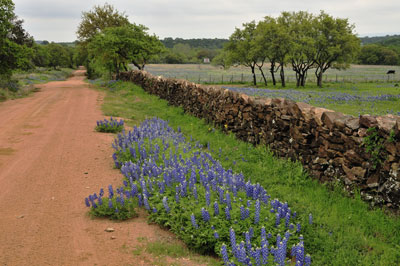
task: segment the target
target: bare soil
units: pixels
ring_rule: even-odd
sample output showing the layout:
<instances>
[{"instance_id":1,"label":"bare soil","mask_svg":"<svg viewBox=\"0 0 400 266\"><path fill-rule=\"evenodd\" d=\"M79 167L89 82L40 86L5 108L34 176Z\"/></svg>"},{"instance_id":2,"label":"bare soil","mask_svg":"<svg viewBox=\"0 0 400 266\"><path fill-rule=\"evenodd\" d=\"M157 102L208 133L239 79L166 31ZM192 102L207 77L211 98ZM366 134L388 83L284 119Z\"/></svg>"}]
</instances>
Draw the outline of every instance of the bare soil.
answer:
<instances>
[{"instance_id":1,"label":"bare soil","mask_svg":"<svg viewBox=\"0 0 400 266\"><path fill-rule=\"evenodd\" d=\"M65 81L48 83L40 86L40 91L27 98L0 103L0 265L154 265L159 262L144 251L139 254L133 252L136 247L143 245L140 240L155 241L175 238L172 234L154 225L148 225L143 211L137 218L122 222L115 222L105 219L93 219L88 216L84 198L110 184L116 186L121 184L122 176L118 170L113 168L111 143L114 135L94 132L95 121L104 118L101 112L102 94L98 91L89 88L88 84L84 82L84 70L78 70L73 77ZM183 265L198 264L186 258L175 259L167 258L165 262ZM109 227L116 229L112 234L104 231Z\"/></svg>"}]
</instances>

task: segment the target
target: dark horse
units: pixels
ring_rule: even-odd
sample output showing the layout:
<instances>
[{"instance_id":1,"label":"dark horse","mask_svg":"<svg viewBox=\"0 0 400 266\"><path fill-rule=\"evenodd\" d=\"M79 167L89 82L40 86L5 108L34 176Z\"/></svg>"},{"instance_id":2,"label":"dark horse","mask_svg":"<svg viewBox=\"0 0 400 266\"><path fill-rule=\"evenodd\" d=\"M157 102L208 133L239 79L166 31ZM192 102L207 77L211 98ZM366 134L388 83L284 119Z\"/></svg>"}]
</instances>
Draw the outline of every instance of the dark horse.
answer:
<instances>
[{"instance_id":1,"label":"dark horse","mask_svg":"<svg viewBox=\"0 0 400 266\"><path fill-rule=\"evenodd\" d=\"M389 74L395 74L395 70L390 70L386 73Z\"/></svg>"}]
</instances>

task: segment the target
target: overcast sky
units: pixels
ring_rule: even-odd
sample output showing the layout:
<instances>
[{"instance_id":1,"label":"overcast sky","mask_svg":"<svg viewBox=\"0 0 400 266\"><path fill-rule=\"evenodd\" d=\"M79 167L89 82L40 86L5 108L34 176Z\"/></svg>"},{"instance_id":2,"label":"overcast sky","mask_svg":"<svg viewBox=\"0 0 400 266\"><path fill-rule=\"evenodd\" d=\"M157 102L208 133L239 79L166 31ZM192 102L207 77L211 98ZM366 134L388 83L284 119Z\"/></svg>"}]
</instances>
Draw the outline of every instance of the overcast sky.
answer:
<instances>
[{"instance_id":1,"label":"overcast sky","mask_svg":"<svg viewBox=\"0 0 400 266\"><path fill-rule=\"evenodd\" d=\"M351 24L355 24L355 31L360 36L374 36L390 34L400 34L400 0L291 0L198 0L194 1L183 0L109 0L107 2L112 5L118 10L127 14L131 22L147 26L151 32L162 38L166 37L197 38L228 38L233 32L235 27L240 27L242 23L254 20L259 21L265 16L277 16L283 11L298 11L303 10L317 14L321 9L335 17L348 18ZM76 40L76 30L81 19L82 11L90 11L94 5L102 5L107 1L83 0L14 0L16 15L25 20L24 27L36 40L44 40L62 42L72 41Z\"/></svg>"}]
</instances>

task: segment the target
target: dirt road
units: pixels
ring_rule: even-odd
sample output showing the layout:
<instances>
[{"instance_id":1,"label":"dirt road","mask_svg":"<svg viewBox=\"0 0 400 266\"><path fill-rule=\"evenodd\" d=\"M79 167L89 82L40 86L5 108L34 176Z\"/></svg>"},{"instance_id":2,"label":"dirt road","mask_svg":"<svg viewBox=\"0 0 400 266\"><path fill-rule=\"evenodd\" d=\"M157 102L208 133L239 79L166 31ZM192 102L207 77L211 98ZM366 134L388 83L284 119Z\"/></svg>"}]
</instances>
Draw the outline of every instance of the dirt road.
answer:
<instances>
[{"instance_id":1,"label":"dirt road","mask_svg":"<svg viewBox=\"0 0 400 266\"><path fill-rule=\"evenodd\" d=\"M172 238L171 234L152 225L147 225L144 216L125 222L117 223L104 219L91 219L87 214L87 209L84 204L84 198L102 187L106 188L108 184L121 185L122 176L119 171L112 168L111 149L112 135L94 132L95 121L103 118L100 108L102 97L101 93L88 87L84 80L84 71L76 71L75 76L66 81L49 83L41 86L41 90L31 97L0 103L0 265L150 265L154 263L151 257L143 252L135 255L132 252L142 239L155 240ZM103 231L108 227L113 227L116 232L110 233Z\"/></svg>"}]
</instances>

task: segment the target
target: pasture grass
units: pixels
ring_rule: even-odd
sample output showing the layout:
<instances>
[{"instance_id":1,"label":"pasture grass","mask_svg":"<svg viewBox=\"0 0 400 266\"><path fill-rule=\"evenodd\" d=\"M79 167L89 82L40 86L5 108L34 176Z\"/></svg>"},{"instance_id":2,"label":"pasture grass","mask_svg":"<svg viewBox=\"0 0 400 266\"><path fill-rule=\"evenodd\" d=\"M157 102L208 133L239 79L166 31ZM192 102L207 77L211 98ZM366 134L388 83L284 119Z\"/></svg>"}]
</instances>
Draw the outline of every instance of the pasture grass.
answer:
<instances>
[{"instance_id":1,"label":"pasture grass","mask_svg":"<svg viewBox=\"0 0 400 266\"><path fill-rule=\"evenodd\" d=\"M242 87L226 85L220 86L223 88L228 88L232 90L252 96L274 98L281 97L293 100L297 102L305 102L315 106L321 107L337 111L346 114L358 116L363 114L380 115L393 114L400 115L400 88L391 83L326 83L322 89L313 84L309 84L304 88L296 88L294 84L289 84L284 88L280 85L273 88L266 88L261 86L257 88L250 86Z\"/></svg>"},{"instance_id":2,"label":"pasture grass","mask_svg":"<svg viewBox=\"0 0 400 266\"><path fill-rule=\"evenodd\" d=\"M155 75L161 75L165 77L184 79L199 83L226 84L238 83L247 84L251 84L252 80L252 75L249 67L239 66L233 66L228 69L207 64L147 64L145 70ZM371 82L383 83L388 82L400 82L400 66L364 65L351 65L349 69L343 70L329 69L324 73L323 82L345 83L364 82L366 83ZM285 75L288 83L295 83L295 73L289 65L285 67ZM263 70L269 82L268 87L272 88L271 75L269 72L269 64L265 64ZM316 84L316 79L313 68L308 73L308 79L307 84ZM259 85L263 84L262 78L258 68L256 74ZM387 70L395 70L396 74L387 76ZM276 79L279 80L279 73L276 73Z\"/></svg>"},{"instance_id":3,"label":"pasture grass","mask_svg":"<svg viewBox=\"0 0 400 266\"><path fill-rule=\"evenodd\" d=\"M273 198L278 198L282 201L287 201L292 209L298 213L304 226L302 230L305 240L306 251L312 255L312 265L400 265L400 220L398 216L388 213L380 209L371 209L367 203L363 202L357 192L352 198L338 185L327 185L321 184L314 180L307 174L299 163L277 158L264 146L254 146L236 139L232 133L227 135L203 120L184 113L183 108L170 106L167 102L147 93L140 87L128 82L116 82L109 88L98 88L106 92L104 100L103 111L106 116L110 115L124 118L126 123L131 126L140 124L143 120L156 116L169 122L170 126L176 130L178 125L186 136L191 136L205 145L210 142L211 152L217 159L219 155L219 148L222 149L222 165L226 168L231 168L236 172L242 172L246 179L250 179L253 183L259 182ZM309 212L314 216L314 222L311 226L307 224Z\"/></svg>"},{"instance_id":4,"label":"pasture grass","mask_svg":"<svg viewBox=\"0 0 400 266\"><path fill-rule=\"evenodd\" d=\"M0 81L0 102L10 99L15 99L25 97L41 90L34 85L45 83L52 81L59 81L67 79L72 73L75 69L66 68L62 68L57 70L51 69L42 68L38 68L30 71L22 71L14 73L9 81Z\"/></svg>"}]
</instances>

